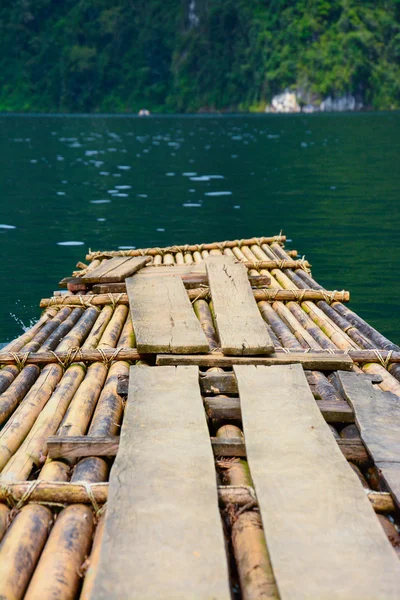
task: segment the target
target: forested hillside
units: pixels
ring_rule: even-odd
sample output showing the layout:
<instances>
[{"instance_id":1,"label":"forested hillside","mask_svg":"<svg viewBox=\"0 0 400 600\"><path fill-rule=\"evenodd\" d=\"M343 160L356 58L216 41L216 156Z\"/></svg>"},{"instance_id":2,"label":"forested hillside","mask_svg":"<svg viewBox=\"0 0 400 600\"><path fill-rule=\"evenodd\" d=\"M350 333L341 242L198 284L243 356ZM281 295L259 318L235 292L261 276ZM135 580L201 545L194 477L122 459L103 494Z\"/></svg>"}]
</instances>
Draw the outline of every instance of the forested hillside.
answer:
<instances>
[{"instance_id":1,"label":"forested hillside","mask_svg":"<svg viewBox=\"0 0 400 600\"><path fill-rule=\"evenodd\" d=\"M378 109L400 108L400 0L378 0L374 2L349 0L151 0L2 0L0 7L0 111L89 112L135 112L141 107L160 112L195 112L201 110L263 110L272 97L287 88L296 90L305 103L328 96L337 97L350 93L366 106Z\"/></svg>"}]
</instances>

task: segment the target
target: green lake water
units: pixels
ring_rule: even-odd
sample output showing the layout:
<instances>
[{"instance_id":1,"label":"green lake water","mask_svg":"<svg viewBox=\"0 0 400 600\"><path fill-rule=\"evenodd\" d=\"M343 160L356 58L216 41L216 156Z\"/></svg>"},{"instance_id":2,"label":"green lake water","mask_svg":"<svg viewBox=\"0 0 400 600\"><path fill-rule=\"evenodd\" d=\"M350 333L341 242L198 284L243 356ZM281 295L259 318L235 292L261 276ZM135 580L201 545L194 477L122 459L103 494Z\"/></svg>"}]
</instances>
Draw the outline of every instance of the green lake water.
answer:
<instances>
[{"instance_id":1,"label":"green lake water","mask_svg":"<svg viewBox=\"0 0 400 600\"><path fill-rule=\"evenodd\" d=\"M400 344L400 313L398 308L400 255L400 113L195 117L151 117L7 116L0 117L0 245L1 259L0 342L11 340L39 317L39 298L51 295L61 277L70 275L77 261L84 259L87 249L111 249L201 242L277 234L281 229L293 241L289 244L310 260L314 277L328 289L349 289L353 295L350 307L391 339ZM78 241L81 245L63 244Z\"/></svg>"}]
</instances>

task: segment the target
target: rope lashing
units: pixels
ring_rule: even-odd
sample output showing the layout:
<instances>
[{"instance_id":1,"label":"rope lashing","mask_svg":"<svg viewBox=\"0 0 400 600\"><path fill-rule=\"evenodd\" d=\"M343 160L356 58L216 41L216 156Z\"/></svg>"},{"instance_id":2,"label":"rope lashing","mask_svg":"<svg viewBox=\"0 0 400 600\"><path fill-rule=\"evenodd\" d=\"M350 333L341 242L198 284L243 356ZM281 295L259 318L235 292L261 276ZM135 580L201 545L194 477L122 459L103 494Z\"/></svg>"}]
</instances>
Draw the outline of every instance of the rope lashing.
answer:
<instances>
[{"instance_id":1,"label":"rope lashing","mask_svg":"<svg viewBox=\"0 0 400 600\"><path fill-rule=\"evenodd\" d=\"M393 353L393 350L388 351L388 353L386 359L384 359L381 353L378 349L373 349L373 351L375 355L378 359L379 363L387 370L388 367Z\"/></svg>"},{"instance_id":2,"label":"rope lashing","mask_svg":"<svg viewBox=\"0 0 400 600\"><path fill-rule=\"evenodd\" d=\"M30 354L30 352L27 352L21 355L13 352L10 352L10 353L14 360L16 365L17 369L21 372L25 366L25 365Z\"/></svg>"}]
</instances>

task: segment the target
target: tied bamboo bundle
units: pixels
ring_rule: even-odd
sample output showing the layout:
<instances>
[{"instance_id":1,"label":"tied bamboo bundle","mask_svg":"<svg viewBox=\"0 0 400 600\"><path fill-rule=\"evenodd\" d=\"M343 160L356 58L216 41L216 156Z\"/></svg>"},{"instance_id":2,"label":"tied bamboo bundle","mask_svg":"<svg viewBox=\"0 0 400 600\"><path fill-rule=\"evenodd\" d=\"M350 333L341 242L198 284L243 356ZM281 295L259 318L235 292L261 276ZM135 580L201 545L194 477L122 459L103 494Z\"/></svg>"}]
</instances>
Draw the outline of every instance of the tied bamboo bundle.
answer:
<instances>
[{"instance_id":1,"label":"tied bamboo bundle","mask_svg":"<svg viewBox=\"0 0 400 600\"><path fill-rule=\"evenodd\" d=\"M207 251L213 249L219 249L239 247L255 244L267 244L275 242L284 243L286 240L286 236L280 235L271 237L253 238L248 239L220 242L214 242L201 244L174 246L162 248L135 249L129 250L104 252L100 251L94 252L89 252L86 256L86 260L90 260L102 258L109 258L117 256L142 256L146 255L153 256L165 256L165 254L178 253L185 253L189 252L193 253Z\"/></svg>"}]
</instances>

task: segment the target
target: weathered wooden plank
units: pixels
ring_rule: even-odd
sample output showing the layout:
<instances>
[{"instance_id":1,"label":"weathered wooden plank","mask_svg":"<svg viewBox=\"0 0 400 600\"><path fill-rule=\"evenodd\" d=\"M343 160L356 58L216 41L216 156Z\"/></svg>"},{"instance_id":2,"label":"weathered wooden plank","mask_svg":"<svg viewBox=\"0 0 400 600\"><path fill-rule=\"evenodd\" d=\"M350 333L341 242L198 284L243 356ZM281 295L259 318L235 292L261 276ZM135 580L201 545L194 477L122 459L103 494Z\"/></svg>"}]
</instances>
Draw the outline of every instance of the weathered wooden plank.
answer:
<instances>
[{"instance_id":1,"label":"weathered wooden plank","mask_svg":"<svg viewBox=\"0 0 400 600\"><path fill-rule=\"evenodd\" d=\"M143 268L150 259L151 258L139 256L141 257L116 257L103 262L95 269L82 277L82 283L96 283L98 282L103 284L112 283L117 283L121 282L138 271L138 270Z\"/></svg>"},{"instance_id":2,"label":"weathered wooden plank","mask_svg":"<svg viewBox=\"0 0 400 600\"><path fill-rule=\"evenodd\" d=\"M97 577L94 584L93 597L97 600L116 600L132 598L143 600L171 599L182 600L192 597L201 600L230 600L227 565L222 528L218 508L218 499L214 464L198 381L197 368L178 367L154 368L132 366L130 370L130 388L121 435L121 445L111 475L104 535Z\"/></svg>"},{"instance_id":3,"label":"weathered wooden plank","mask_svg":"<svg viewBox=\"0 0 400 600\"><path fill-rule=\"evenodd\" d=\"M187 273L177 273L175 267L171 268L171 272L165 273L163 268L160 272L159 267L154 267L154 272L150 273L152 277L158 277L162 275L180 276L185 287L189 292L190 299L195 298L198 289L208 286L208 278L205 274L188 271ZM97 294L108 293L126 293L126 286L125 282L117 283L98 283L93 286L93 292ZM248 276L249 282L253 290L253 295L257 298L257 288L264 288L270 284L270 277L266 276ZM148 269L143 269L140 274L145 276L149 276L147 271L153 268L151 267ZM262 293L263 300L266 289L258 290L258 294ZM77 282L83 281L80 279L76 279Z\"/></svg>"},{"instance_id":4,"label":"weathered wooden plank","mask_svg":"<svg viewBox=\"0 0 400 600\"><path fill-rule=\"evenodd\" d=\"M394 599L400 596L400 566L397 557L376 517L356 475L345 461L318 409L299 365L273 367L234 366L238 382L248 460L261 512L269 553L281 600L319 598L334 600L389 598Z\"/></svg>"},{"instance_id":5,"label":"weathered wooden plank","mask_svg":"<svg viewBox=\"0 0 400 600\"><path fill-rule=\"evenodd\" d=\"M298 353L278 353L268 356L245 356L233 357L215 353L204 355L187 355L178 357L166 354L158 354L156 361L156 365L196 365L204 367L230 367L234 365L284 365L300 363L304 369L325 371L346 370L351 370L353 365L352 359L347 355L336 355L328 353Z\"/></svg>"},{"instance_id":6,"label":"weathered wooden plank","mask_svg":"<svg viewBox=\"0 0 400 600\"><path fill-rule=\"evenodd\" d=\"M400 508L400 403L397 396L389 392L384 392L378 388L373 387L370 380L361 374L339 372L338 377L344 394L354 410L356 423L360 431L360 435L363 440L389 488L394 496L397 504Z\"/></svg>"},{"instance_id":7,"label":"weathered wooden plank","mask_svg":"<svg viewBox=\"0 0 400 600\"><path fill-rule=\"evenodd\" d=\"M149 278L145 276L137 275L126 280L128 294L133 326L136 338L138 351L144 353L169 352L173 353L208 352L209 346L200 324L194 312L181 279L179 276L160 276L156 278Z\"/></svg>"},{"instance_id":8,"label":"weathered wooden plank","mask_svg":"<svg viewBox=\"0 0 400 600\"><path fill-rule=\"evenodd\" d=\"M241 420L241 412L240 401L238 397L231 397L212 396L204 398L207 415L211 418L216 419ZM331 423L354 423L354 414L352 409L345 401L341 402L318 400L317 405L326 422Z\"/></svg>"},{"instance_id":9,"label":"weathered wooden plank","mask_svg":"<svg viewBox=\"0 0 400 600\"><path fill-rule=\"evenodd\" d=\"M229 355L239 355L268 354L274 352L274 346L268 332L266 324L262 318L254 298L248 279L246 269L243 264L235 262L234 258L230 256L211 256L205 261L213 304L215 319L223 353Z\"/></svg>"},{"instance_id":10,"label":"weathered wooden plank","mask_svg":"<svg viewBox=\"0 0 400 600\"><path fill-rule=\"evenodd\" d=\"M118 436L93 437L85 436L54 436L48 438L47 442L48 456L52 459L66 458L70 459L91 456L115 456L118 451L120 440ZM211 445L215 456L236 457L246 457L246 451L245 443L243 439L211 437ZM361 439L341 439L339 438L335 440L347 460L360 464L366 464L369 460L369 456L363 444Z\"/></svg>"}]
</instances>

